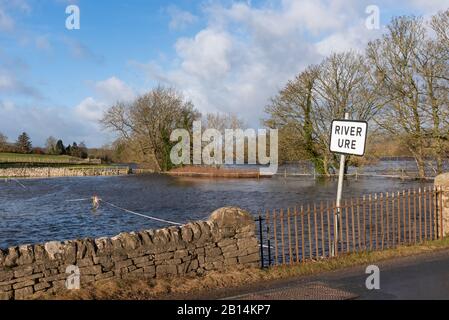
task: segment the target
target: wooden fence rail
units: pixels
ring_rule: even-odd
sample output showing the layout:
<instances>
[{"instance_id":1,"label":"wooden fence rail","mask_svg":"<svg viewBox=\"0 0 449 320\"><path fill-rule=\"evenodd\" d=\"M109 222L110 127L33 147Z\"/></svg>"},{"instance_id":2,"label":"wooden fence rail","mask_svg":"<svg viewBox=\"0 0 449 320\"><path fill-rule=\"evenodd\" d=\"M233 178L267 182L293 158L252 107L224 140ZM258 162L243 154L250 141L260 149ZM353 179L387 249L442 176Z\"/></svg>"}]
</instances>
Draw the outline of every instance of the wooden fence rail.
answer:
<instances>
[{"instance_id":1,"label":"wooden fence rail","mask_svg":"<svg viewBox=\"0 0 449 320\"><path fill-rule=\"evenodd\" d=\"M259 233L261 245L262 266L299 263L308 260L326 258L356 252L382 250L408 244L414 244L429 240L439 239L443 235L442 214L442 189L435 187L425 187L427 188L388 193L373 194L354 199L347 199L343 201L341 206L337 207L335 202L321 202L316 204L283 209L267 210L259 215ZM333 225L337 220L337 226Z\"/></svg>"}]
</instances>

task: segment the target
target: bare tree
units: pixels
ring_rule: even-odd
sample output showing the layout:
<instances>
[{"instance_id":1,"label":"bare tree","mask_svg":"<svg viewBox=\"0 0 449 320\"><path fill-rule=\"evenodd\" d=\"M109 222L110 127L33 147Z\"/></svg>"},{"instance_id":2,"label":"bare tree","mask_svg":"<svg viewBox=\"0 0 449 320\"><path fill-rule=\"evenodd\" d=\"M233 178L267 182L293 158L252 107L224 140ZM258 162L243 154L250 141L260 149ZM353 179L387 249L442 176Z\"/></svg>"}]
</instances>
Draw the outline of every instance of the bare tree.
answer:
<instances>
[{"instance_id":1,"label":"bare tree","mask_svg":"<svg viewBox=\"0 0 449 320\"><path fill-rule=\"evenodd\" d=\"M311 66L292 81L274 98L266 110L270 117L264 122L268 126L281 129L281 141L292 142L282 138L282 133L289 134L296 134L298 138L291 148L304 150L304 155L313 162L318 172L328 174L337 167L336 157L328 151L331 121L336 118L343 118L346 111L350 114L351 118L369 120L377 111L376 96L373 92L373 83L370 78L369 68L364 64L363 57L353 52L333 54L317 66Z\"/></svg>"},{"instance_id":2,"label":"bare tree","mask_svg":"<svg viewBox=\"0 0 449 320\"><path fill-rule=\"evenodd\" d=\"M388 27L388 31L379 39L368 44L367 56L370 63L373 67L372 71L378 87L376 91L384 106L376 121L387 132L396 136L403 136L409 150L416 160L420 178L425 177L425 160L427 155L433 155L437 161L437 171L442 172L442 160L445 148L443 143L447 138L447 76L448 72L447 45L444 40L446 30L441 29L442 21L438 16L430 22L441 39L436 39L430 36L426 30L423 19L419 17L402 17L394 18Z\"/></svg>"},{"instance_id":3,"label":"bare tree","mask_svg":"<svg viewBox=\"0 0 449 320\"><path fill-rule=\"evenodd\" d=\"M7 139L8 140L7 136L2 133L0 133L0 151L3 152L7 151L8 147L8 143Z\"/></svg>"},{"instance_id":4,"label":"bare tree","mask_svg":"<svg viewBox=\"0 0 449 320\"><path fill-rule=\"evenodd\" d=\"M202 117L202 124L203 128L212 128L216 129L221 132L224 132L225 129L242 129L246 126L244 120L240 119L236 114L230 113L222 114L224 113L208 113Z\"/></svg>"},{"instance_id":5,"label":"bare tree","mask_svg":"<svg viewBox=\"0 0 449 320\"><path fill-rule=\"evenodd\" d=\"M122 139L129 142L133 145L137 145L140 152L149 162L154 155L161 170L169 170L172 166L170 159L170 152L173 144L170 140L170 136L173 130L178 129L186 129L190 132L192 128L193 121L197 119L200 115L194 108L192 103L185 100L183 96L173 88L167 88L159 86L143 96L138 97L135 101L130 104L118 103L106 111L101 122L105 128L110 129L119 134Z\"/></svg>"},{"instance_id":6,"label":"bare tree","mask_svg":"<svg viewBox=\"0 0 449 320\"><path fill-rule=\"evenodd\" d=\"M301 73L293 80L288 82L286 86L281 90L277 96L271 99L271 103L264 109L269 116L264 122L267 127L279 129L280 137L279 145L280 149L280 156L282 160L294 160L294 157L310 159L314 164L318 171L324 173L327 171L323 162L323 158L317 144L315 132L313 126L313 113L317 109L314 88L319 75L319 68L316 66L311 66Z\"/></svg>"},{"instance_id":7,"label":"bare tree","mask_svg":"<svg viewBox=\"0 0 449 320\"><path fill-rule=\"evenodd\" d=\"M400 17L393 20L388 27L388 32L380 39L369 43L367 50L367 56L374 69L379 86L378 95L384 99L385 106L382 110L382 115L375 121L390 134L397 135L407 132L406 143L416 160L420 176L424 178L424 156L424 136L423 131L426 125L426 119L420 111L420 100L422 96L419 84L415 76L416 55L418 48L424 37L424 31L421 19L417 18Z\"/></svg>"},{"instance_id":8,"label":"bare tree","mask_svg":"<svg viewBox=\"0 0 449 320\"><path fill-rule=\"evenodd\" d=\"M51 136L47 138L45 146L46 152L48 154L53 154L51 155L57 154L56 146L57 144L57 139L52 136Z\"/></svg>"},{"instance_id":9,"label":"bare tree","mask_svg":"<svg viewBox=\"0 0 449 320\"><path fill-rule=\"evenodd\" d=\"M444 50L446 54L446 59L449 54L449 9L446 10L446 11L438 13L432 17L431 24L432 29L436 32L438 40L445 49ZM446 76L447 78L447 73Z\"/></svg>"},{"instance_id":10,"label":"bare tree","mask_svg":"<svg viewBox=\"0 0 449 320\"><path fill-rule=\"evenodd\" d=\"M365 62L365 58L361 55L354 52L344 52L346 53L333 54L324 60L320 65L320 73L316 84L317 100L317 109L315 112L314 128L316 132L318 142L320 145L324 155L324 161L329 162L332 168L337 168L337 159L335 154L330 154L329 149L330 127L333 119L343 119L346 112L349 114L350 119L369 121L375 116L379 108L379 101L375 92L375 86L370 76L369 69ZM349 161L350 157L345 159Z\"/></svg>"},{"instance_id":11,"label":"bare tree","mask_svg":"<svg viewBox=\"0 0 449 320\"><path fill-rule=\"evenodd\" d=\"M233 154L235 160L237 156L237 151L234 147L237 140L236 136L233 134L233 146L226 145L225 130L245 130L247 126L244 120L240 118L235 114L231 113L206 113L202 118L202 130L215 129L219 131L222 135L222 140L218 142L219 146L218 148L222 150L222 158L224 158L226 154L226 148L229 148L228 152ZM248 150L247 147L244 147L243 154L244 159L246 159ZM203 141L201 145L205 146L211 142L207 141ZM219 167L219 164L215 164L215 166ZM211 155L213 155L213 151Z\"/></svg>"},{"instance_id":12,"label":"bare tree","mask_svg":"<svg viewBox=\"0 0 449 320\"><path fill-rule=\"evenodd\" d=\"M436 171L442 174L443 166L443 159L445 151L445 145L444 141L448 138L448 98L448 79L444 79L449 72L447 60L445 56L444 47L434 39L428 38L422 42L416 55L416 77L418 80L423 97L420 101L421 105L420 109L424 117L429 118L430 127L426 132L426 138L432 138L428 145L430 152L436 160Z\"/></svg>"}]
</instances>

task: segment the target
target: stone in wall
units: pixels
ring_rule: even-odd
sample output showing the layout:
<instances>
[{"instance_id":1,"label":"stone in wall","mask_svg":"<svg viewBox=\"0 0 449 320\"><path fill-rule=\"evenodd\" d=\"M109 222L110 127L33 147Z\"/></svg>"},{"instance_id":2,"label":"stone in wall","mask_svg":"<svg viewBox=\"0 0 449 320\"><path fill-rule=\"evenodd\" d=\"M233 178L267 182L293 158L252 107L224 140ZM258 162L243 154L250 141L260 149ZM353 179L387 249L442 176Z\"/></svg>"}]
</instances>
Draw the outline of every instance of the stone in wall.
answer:
<instances>
[{"instance_id":1,"label":"stone in wall","mask_svg":"<svg viewBox=\"0 0 449 320\"><path fill-rule=\"evenodd\" d=\"M444 211L442 212L443 232L444 236L445 236L449 235L449 173L443 173L445 174L438 175L435 179L434 184L436 187L441 188L442 194L442 208L439 209ZM441 217L440 213L438 213L438 217Z\"/></svg>"},{"instance_id":2,"label":"stone in wall","mask_svg":"<svg viewBox=\"0 0 449 320\"><path fill-rule=\"evenodd\" d=\"M47 291L56 292L67 290L65 284L69 275L66 271L68 267L75 265L79 271L81 286L105 280L134 277L143 278L152 278L172 276L199 275L215 270L222 270L228 267L257 267L259 263L259 246L255 233L255 224L251 215L246 211L233 207L227 207L214 211L208 220L192 222L182 226L128 233L122 233L112 238L84 239L59 242L50 242L40 245L26 245L0 250L0 299L24 299L32 297L35 293Z\"/></svg>"}]
</instances>

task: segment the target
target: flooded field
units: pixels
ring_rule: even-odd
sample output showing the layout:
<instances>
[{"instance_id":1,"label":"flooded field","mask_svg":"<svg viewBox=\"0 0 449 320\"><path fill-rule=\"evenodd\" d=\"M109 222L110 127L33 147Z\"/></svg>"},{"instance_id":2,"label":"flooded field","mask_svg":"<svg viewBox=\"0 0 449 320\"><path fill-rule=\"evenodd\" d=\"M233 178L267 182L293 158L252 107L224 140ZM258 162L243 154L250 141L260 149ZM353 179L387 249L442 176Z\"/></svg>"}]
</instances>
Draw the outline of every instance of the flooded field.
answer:
<instances>
[{"instance_id":1,"label":"flooded field","mask_svg":"<svg viewBox=\"0 0 449 320\"><path fill-rule=\"evenodd\" d=\"M335 200L337 180L315 180L309 177L290 177L286 179L280 176L269 179L204 179L158 175L151 175L114 177L87 177L20 180L20 184L15 181L0 181L0 247L5 248L13 245L33 243L55 240L64 240L87 237L113 236L121 232L163 227L168 224L133 215L102 203L98 210L93 211L91 201L70 201L78 199L89 198L96 194L102 199L118 206L144 214L181 223L206 218L213 210L225 206L239 206L255 214L260 210L289 207L326 200ZM364 194L394 191L431 185L431 181L425 182L410 180L365 177L345 181L344 198L357 197Z\"/></svg>"}]
</instances>

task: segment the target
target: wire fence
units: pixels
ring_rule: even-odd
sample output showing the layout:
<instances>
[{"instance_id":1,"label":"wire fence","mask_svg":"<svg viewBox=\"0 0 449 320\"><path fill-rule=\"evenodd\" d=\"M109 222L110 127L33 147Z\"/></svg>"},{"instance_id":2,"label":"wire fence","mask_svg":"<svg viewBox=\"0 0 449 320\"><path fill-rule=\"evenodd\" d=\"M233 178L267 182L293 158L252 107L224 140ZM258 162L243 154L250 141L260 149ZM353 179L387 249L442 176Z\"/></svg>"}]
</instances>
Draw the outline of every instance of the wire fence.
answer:
<instances>
[{"instance_id":1,"label":"wire fence","mask_svg":"<svg viewBox=\"0 0 449 320\"><path fill-rule=\"evenodd\" d=\"M382 158L375 161L365 163L358 166L349 166L345 175L346 178L352 178L356 179L366 177L396 178L405 180L410 179L423 179L433 180L438 173L435 161L431 160L426 161L424 171L425 177L420 177L419 171L415 161L411 158L407 157L391 157L389 158ZM287 162L280 166L276 175L282 177L313 177L314 179L322 177L338 177L338 172L331 172L327 174L320 174L315 168L311 160L307 160ZM449 161L444 161L443 167L444 172L449 170Z\"/></svg>"}]
</instances>

